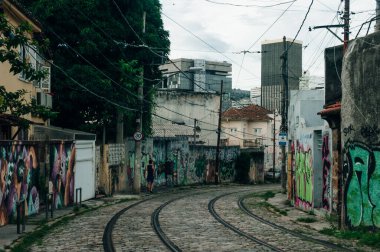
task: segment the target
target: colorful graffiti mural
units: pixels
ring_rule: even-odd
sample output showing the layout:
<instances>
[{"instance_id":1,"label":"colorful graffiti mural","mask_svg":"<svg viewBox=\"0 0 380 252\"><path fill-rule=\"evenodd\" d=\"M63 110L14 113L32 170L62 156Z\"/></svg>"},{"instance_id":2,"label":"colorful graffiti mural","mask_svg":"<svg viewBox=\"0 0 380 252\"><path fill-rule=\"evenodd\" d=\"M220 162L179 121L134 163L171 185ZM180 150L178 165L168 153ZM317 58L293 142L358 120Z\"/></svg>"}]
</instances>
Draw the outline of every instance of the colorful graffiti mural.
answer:
<instances>
[{"instance_id":1,"label":"colorful graffiti mural","mask_svg":"<svg viewBox=\"0 0 380 252\"><path fill-rule=\"evenodd\" d=\"M34 146L20 143L4 142L0 147L0 226L8 224L16 216L16 206L18 201L25 200L25 211L26 215L38 213L39 209L39 201L40 181L41 181L36 151Z\"/></svg>"},{"instance_id":2,"label":"colorful graffiti mural","mask_svg":"<svg viewBox=\"0 0 380 252\"><path fill-rule=\"evenodd\" d=\"M50 180L53 185L53 196L54 204L55 208L61 208L68 205L73 204L74 200L74 183L75 161L75 145L72 143L63 143L55 144L51 145L50 154L50 161L51 165L50 176Z\"/></svg>"},{"instance_id":3,"label":"colorful graffiti mural","mask_svg":"<svg viewBox=\"0 0 380 252\"><path fill-rule=\"evenodd\" d=\"M371 147L361 143L355 142L348 142L345 147L345 166L348 170L348 176L345 185L345 212L347 224L351 227L363 226L380 228L380 148L376 146Z\"/></svg>"},{"instance_id":4,"label":"colorful graffiti mural","mask_svg":"<svg viewBox=\"0 0 380 252\"><path fill-rule=\"evenodd\" d=\"M322 149L322 159L323 171L322 169L323 174L322 178L323 180L322 203L322 207L327 210L331 210L330 201L332 196L331 193L331 164L330 160L329 139L329 135L325 135L323 138Z\"/></svg>"},{"instance_id":5,"label":"colorful graffiti mural","mask_svg":"<svg viewBox=\"0 0 380 252\"><path fill-rule=\"evenodd\" d=\"M295 196L296 200L295 205L306 209L312 207L313 197L313 185L312 181L313 175L313 159L312 152L310 148L305 148L297 142L297 146L295 148Z\"/></svg>"}]
</instances>

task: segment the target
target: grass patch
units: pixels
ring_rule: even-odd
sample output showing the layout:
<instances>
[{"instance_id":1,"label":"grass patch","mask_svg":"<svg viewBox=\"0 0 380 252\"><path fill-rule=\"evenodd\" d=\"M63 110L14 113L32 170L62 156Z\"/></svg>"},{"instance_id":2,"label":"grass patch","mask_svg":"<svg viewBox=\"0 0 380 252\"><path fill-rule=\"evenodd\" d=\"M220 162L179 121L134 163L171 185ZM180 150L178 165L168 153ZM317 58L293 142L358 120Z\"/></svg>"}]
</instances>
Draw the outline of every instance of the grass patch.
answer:
<instances>
[{"instance_id":1,"label":"grass patch","mask_svg":"<svg viewBox=\"0 0 380 252\"><path fill-rule=\"evenodd\" d=\"M363 228L357 229L359 230L344 231L338 230L334 228L327 228L329 229L324 229L320 231L320 233L331 236L334 236L341 239L352 240L357 240L359 245L365 245L373 247L378 248L380 247L380 233L378 232L372 232L367 230Z\"/></svg>"},{"instance_id":2,"label":"grass patch","mask_svg":"<svg viewBox=\"0 0 380 252\"><path fill-rule=\"evenodd\" d=\"M66 225L69 221L71 219L75 217L73 216L69 217L64 217L58 221L49 226L49 225L45 224L41 226L35 231L31 233L27 233L18 244L15 245L12 249L13 252L17 252L28 251L28 248L34 243L41 244L42 242L42 237L49 233L51 230L57 227L62 225Z\"/></svg>"},{"instance_id":3,"label":"grass patch","mask_svg":"<svg viewBox=\"0 0 380 252\"><path fill-rule=\"evenodd\" d=\"M307 223L313 223L318 221L314 218L308 217L302 217L295 219L300 222Z\"/></svg>"},{"instance_id":4,"label":"grass patch","mask_svg":"<svg viewBox=\"0 0 380 252\"><path fill-rule=\"evenodd\" d=\"M49 233L54 229L60 226L66 225L69 221L75 218L76 216L84 214L89 212L94 211L102 207L106 207L110 205L108 204L104 204L106 205L98 206L93 208L89 208L88 206L82 210L81 211L78 207L78 211L74 211L75 214L70 216L65 216L53 223L49 225L49 223L45 220L40 221L40 223L39 227L35 231L28 233L25 234L17 244L15 244L11 250L13 252L19 252L28 251L30 247L32 244L36 244L41 245L42 243L42 238Z\"/></svg>"},{"instance_id":5,"label":"grass patch","mask_svg":"<svg viewBox=\"0 0 380 252\"><path fill-rule=\"evenodd\" d=\"M287 212L276 207L272 205L265 201L266 202L260 202L256 204L256 206L265 208L274 212L282 215L287 216Z\"/></svg>"}]
</instances>

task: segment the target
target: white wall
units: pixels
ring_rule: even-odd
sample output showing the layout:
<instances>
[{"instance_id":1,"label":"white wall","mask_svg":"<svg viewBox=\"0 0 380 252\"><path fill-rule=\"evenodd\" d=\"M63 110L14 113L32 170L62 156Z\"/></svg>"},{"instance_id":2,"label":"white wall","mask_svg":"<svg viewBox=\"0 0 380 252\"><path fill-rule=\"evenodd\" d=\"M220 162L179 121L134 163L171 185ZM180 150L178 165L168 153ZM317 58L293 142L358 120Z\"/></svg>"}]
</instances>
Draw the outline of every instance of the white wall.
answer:
<instances>
[{"instance_id":1,"label":"white wall","mask_svg":"<svg viewBox=\"0 0 380 252\"><path fill-rule=\"evenodd\" d=\"M155 98L155 103L159 104L155 109L155 113L161 117L161 118L153 116L153 123L167 123L168 121L162 118L167 119L193 127L194 125L194 119L198 120L197 126L201 127L201 132L196 133L200 135L198 141L203 141L207 145L216 146L217 136L218 115L220 100L219 96L215 94L210 94L189 92L171 91L158 91ZM176 127L174 123L172 127Z\"/></svg>"},{"instance_id":2,"label":"white wall","mask_svg":"<svg viewBox=\"0 0 380 252\"><path fill-rule=\"evenodd\" d=\"M76 151L75 164L75 182L74 201L76 201L76 188L82 188L82 201L84 201L95 197L95 193L96 185L95 181L96 177L95 152L95 141L76 141L75 144ZM80 196L78 191L78 203Z\"/></svg>"}]
</instances>

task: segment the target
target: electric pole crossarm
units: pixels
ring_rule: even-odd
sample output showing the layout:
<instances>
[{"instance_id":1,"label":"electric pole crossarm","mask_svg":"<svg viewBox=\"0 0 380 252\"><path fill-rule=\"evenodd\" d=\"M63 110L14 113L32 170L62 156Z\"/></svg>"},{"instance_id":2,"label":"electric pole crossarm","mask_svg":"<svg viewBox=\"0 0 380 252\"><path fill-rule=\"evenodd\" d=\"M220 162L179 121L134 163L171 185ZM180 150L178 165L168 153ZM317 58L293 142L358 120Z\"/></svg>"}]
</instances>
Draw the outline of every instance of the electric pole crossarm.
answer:
<instances>
[{"instance_id":1,"label":"electric pole crossarm","mask_svg":"<svg viewBox=\"0 0 380 252\"><path fill-rule=\"evenodd\" d=\"M309 27L309 29L310 31L314 29L326 28L326 29L342 42L344 42L344 40L343 40L334 32L329 28L337 28L344 27L343 23L342 25L329 25L319 26Z\"/></svg>"},{"instance_id":2,"label":"electric pole crossarm","mask_svg":"<svg viewBox=\"0 0 380 252\"><path fill-rule=\"evenodd\" d=\"M325 28L331 33L342 42L344 42L344 40L343 40L337 35L328 27Z\"/></svg>"}]
</instances>

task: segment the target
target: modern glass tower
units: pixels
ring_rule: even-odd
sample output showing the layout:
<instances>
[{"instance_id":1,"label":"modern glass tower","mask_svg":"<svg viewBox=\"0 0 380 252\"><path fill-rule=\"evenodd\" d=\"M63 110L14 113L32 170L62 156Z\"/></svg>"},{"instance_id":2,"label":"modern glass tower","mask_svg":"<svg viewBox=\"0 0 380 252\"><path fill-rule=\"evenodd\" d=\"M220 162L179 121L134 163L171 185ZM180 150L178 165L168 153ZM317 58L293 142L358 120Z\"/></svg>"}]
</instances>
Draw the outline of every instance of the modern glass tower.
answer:
<instances>
[{"instance_id":1,"label":"modern glass tower","mask_svg":"<svg viewBox=\"0 0 380 252\"><path fill-rule=\"evenodd\" d=\"M283 84L282 71L282 61L281 57L284 51L284 46L283 39L276 40L267 40L262 42L261 47L262 54L261 63L261 98L262 106L271 111L275 109L280 112L283 111L281 107L283 95L282 82ZM302 75L302 41L295 40L291 46L293 39L287 37L286 42L286 49L291 45L290 49L288 51L288 87L289 91L288 94L290 94L290 90L299 90L299 79Z\"/></svg>"}]
</instances>

